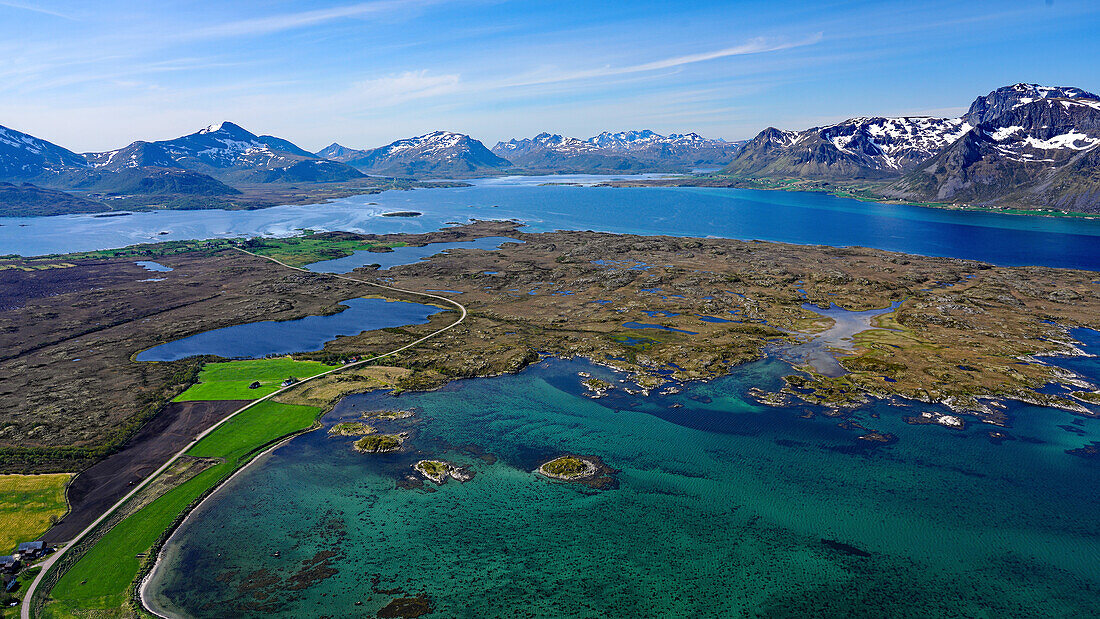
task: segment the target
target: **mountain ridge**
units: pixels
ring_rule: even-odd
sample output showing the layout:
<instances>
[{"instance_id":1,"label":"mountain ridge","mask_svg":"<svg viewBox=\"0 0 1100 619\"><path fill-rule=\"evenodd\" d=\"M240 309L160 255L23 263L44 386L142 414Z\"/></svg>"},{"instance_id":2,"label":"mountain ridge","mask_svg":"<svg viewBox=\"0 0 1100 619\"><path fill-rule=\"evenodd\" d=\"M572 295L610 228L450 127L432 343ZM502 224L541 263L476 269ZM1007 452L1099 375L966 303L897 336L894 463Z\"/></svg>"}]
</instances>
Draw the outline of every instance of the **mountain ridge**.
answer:
<instances>
[{"instance_id":1,"label":"mountain ridge","mask_svg":"<svg viewBox=\"0 0 1100 619\"><path fill-rule=\"evenodd\" d=\"M604 132L584 140L577 138L543 132L531 138L513 139L496 143L492 150L497 155L508 158L518 168L535 171L568 172L574 173L597 172L685 171L694 167L725 164L739 149L740 144L705 138L695 133L662 135L647 129L615 132Z\"/></svg>"},{"instance_id":2,"label":"mountain ridge","mask_svg":"<svg viewBox=\"0 0 1100 619\"><path fill-rule=\"evenodd\" d=\"M377 148L360 150L348 148L335 143L317 152L318 156L327 156L364 172L396 176L449 175L467 175L475 173L500 170L512 165L509 161L494 154L479 141L468 135L449 131L438 130L417 136L401 139Z\"/></svg>"}]
</instances>

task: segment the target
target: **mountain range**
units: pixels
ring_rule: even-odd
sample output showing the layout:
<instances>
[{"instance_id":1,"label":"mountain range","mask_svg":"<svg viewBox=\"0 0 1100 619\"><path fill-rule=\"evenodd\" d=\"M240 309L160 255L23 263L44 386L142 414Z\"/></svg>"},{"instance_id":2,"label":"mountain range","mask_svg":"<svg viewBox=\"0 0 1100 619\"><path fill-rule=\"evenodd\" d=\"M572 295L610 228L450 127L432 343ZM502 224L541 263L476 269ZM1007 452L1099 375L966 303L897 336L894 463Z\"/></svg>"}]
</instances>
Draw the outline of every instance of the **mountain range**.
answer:
<instances>
[{"instance_id":1,"label":"mountain range","mask_svg":"<svg viewBox=\"0 0 1100 619\"><path fill-rule=\"evenodd\" d=\"M0 182L9 183L0 194L0 206L11 204L40 211L54 198L61 212L90 209L90 205L63 199L55 190L124 195L183 196L212 203L262 185L359 181L369 175L392 177L465 177L506 173L568 173L683 172L702 167L722 167L708 182L755 182L760 179L807 179L822 184L859 182L877 194L892 199L1100 212L1100 97L1079 88L1020 83L995 90L974 100L965 114L955 118L863 116L800 131L767 128L745 143L708 139L694 133L662 135L649 130L607 132L585 139L547 133L497 143L491 150L469 135L440 130L370 149L353 149L335 143L313 154L280 137L254 134L231 122L222 122L171 140L134 142L117 150L79 154L40 138L0 126Z\"/></svg>"},{"instance_id":2,"label":"mountain range","mask_svg":"<svg viewBox=\"0 0 1100 619\"><path fill-rule=\"evenodd\" d=\"M878 191L888 197L919 201L990 204L1100 212L1100 149L1100 97L1078 88L1019 83L1000 88L975 100L965 114L957 118L903 117L863 117L801 131L784 131L770 126L747 143L721 173L738 177L813 179L832 182L867 181L878 183Z\"/></svg>"},{"instance_id":3,"label":"mountain range","mask_svg":"<svg viewBox=\"0 0 1100 619\"><path fill-rule=\"evenodd\" d=\"M514 139L496 144L491 152L510 161L514 166L529 171L560 173L670 171L680 172L703 166L720 166L728 163L739 150L740 144L705 138L695 133L662 135L649 130L613 133L605 132L584 140L550 133L540 133L532 138Z\"/></svg>"}]
</instances>

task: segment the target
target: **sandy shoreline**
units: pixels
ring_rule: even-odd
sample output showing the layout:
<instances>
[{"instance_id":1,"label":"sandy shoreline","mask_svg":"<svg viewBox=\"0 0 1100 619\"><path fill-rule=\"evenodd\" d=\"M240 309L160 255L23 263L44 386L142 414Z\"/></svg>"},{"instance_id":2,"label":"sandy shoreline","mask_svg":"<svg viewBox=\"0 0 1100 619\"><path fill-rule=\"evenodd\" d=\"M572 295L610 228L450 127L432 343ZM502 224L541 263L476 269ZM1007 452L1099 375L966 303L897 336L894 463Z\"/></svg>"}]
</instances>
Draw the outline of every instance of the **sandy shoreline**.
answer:
<instances>
[{"instance_id":1,"label":"sandy shoreline","mask_svg":"<svg viewBox=\"0 0 1100 619\"><path fill-rule=\"evenodd\" d=\"M175 527L165 532L167 536L157 552L154 564L142 578L138 590L138 599L143 610L163 619L176 619L176 615L166 614L167 610L151 604L147 588L162 565L164 549L175 535L208 501L214 497L228 484L255 464L265 459L276 450L300 435L317 430L317 427L312 427L304 431L298 432L279 441L259 454L223 481L212 488L200 502L187 512Z\"/></svg>"}]
</instances>

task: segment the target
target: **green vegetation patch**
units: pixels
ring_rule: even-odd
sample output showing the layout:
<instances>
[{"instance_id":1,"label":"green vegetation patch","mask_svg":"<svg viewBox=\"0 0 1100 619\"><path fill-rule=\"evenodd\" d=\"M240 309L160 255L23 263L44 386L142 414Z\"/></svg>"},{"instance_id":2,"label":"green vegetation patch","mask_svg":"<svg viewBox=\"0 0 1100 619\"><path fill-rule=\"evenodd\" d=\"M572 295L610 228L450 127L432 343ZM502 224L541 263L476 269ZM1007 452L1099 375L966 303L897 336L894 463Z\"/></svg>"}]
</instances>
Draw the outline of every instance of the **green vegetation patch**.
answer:
<instances>
[{"instance_id":1,"label":"green vegetation patch","mask_svg":"<svg viewBox=\"0 0 1100 619\"><path fill-rule=\"evenodd\" d=\"M142 562L157 541L190 505L268 446L281 438L312 426L320 411L317 407L289 405L265 401L239 414L209 435L187 452L191 456L222 458L224 462L207 469L180 485L170 490L112 528L62 577L51 593L51 601L45 609L44 616L53 617L94 614L93 611L107 611L114 617L127 604L129 587L138 575Z\"/></svg>"},{"instance_id":2,"label":"green vegetation patch","mask_svg":"<svg viewBox=\"0 0 1100 619\"><path fill-rule=\"evenodd\" d=\"M852 382L849 376L830 377L815 375L809 378L799 375L789 375L784 377L787 386L782 391L795 395L806 402L828 406L843 408L855 407L866 402L867 398L859 387Z\"/></svg>"},{"instance_id":3,"label":"green vegetation patch","mask_svg":"<svg viewBox=\"0 0 1100 619\"><path fill-rule=\"evenodd\" d=\"M574 479L590 475L595 472L597 467L591 462L575 456L563 456L542 465L539 470L545 475L563 479Z\"/></svg>"},{"instance_id":4,"label":"green vegetation patch","mask_svg":"<svg viewBox=\"0 0 1100 619\"><path fill-rule=\"evenodd\" d=\"M1077 399L1091 404L1100 405L1100 392L1073 391L1070 395Z\"/></svg>"},{"instance_id":5,"label":"green vegetation patch","mask_svg":"<svg viewBox=\"0 0 1100 619\"><path fill-rule=\"evenodd\" d=\"M68 472L58 474L28 475L0 475L0 555L6 555L14 551L18 543L36 540L58 519L64 515L68 509L65 497L65 486L71 476Z\"/></svg>"},{"instance_id":6,"label":"green vegetation patch","mask_svg":"<svg viewBox=\"0 0 1100 619\"><path fill-rule=\"evenodd\" d=\"M367 453L384 453L399 450L403 442L402 436L394 435L369 435L360 439L353 444L356 451Z\"/></svg>"},{"instance_id":7,"label":"green vegetation patch","mask_svg":"<svg viewBox=\"0 0 1100 619\"><path fill-rule=\"evenodd\" d=\"M248 242L249 251L278 260L286 264L299 267L316 262L346 257L359 250L383 250L408 245L402 242L373 242L344 238L327 234L307 234L306 236L281 239L254 239Z\"/></svg>"},{"instance_id":8,"label":"green vegetation patch","mask_svg":"<svg viewBox=\"0 0 1100 619\"><path fill-rule=\"evenodd\" d=\"M854 372L870 372L878 374L894 375L905 370L905 365L889 361L874 354L863 354L861 355L841 358L839 363L848 370Z\"/></svg>"},{"instance_id":9,"label":"green vegetation patch","mask_svg":"<svg viewBox=\"0 0 1100 619\"><path fill-rule=\"evenodd\" d=\"M235 361L216 363L209 363L204 366L198 377L199 382L172 400L177 402L211 400L244 400L260 398L281 388L281 383L289 377L294 377L299 379L311 377L335 368L316 361L298 361L288 357ZM257 381L261 384L254 389L248 387Z\"/></svg>"},{"instance_id":10,"label":"green vegetation patch","mask_svg":"<svg viewBox=\"0 0 1100 619\"><path fill-rule=\"evenodd\" d=\"M342 422L331 427L328 431L329 435L340 436L363 436L375 433L376 429L371 425L361 422Z\"/></svg>"},{"instance_id":11,"label":"green vegetation patch","mask_svg":"<svg viewBox=\"0 0 1100 619\"><path fill-rule=\"evenodd\" d=\"M161 257L184 253L197 252L212 253L231 248L235 241L230 239L210 239L208 240L186 240L134 245L122 248L63 254L66 259L88 259L139 258ZM61 255L48 255L40 258L51 258Z\"/></svg>"},{"instance_id":12,"label":"green vegetation patch","mask_svg":"<svg viewBox=\"0 0 1100 619\"><path fill-rule=\"evenodd\" d=\"M415 468L429 478L437 479L447 475L450 470L450 466L447 462L432 460L422 460L416 463Z\"/></svg>"}]
</instances>

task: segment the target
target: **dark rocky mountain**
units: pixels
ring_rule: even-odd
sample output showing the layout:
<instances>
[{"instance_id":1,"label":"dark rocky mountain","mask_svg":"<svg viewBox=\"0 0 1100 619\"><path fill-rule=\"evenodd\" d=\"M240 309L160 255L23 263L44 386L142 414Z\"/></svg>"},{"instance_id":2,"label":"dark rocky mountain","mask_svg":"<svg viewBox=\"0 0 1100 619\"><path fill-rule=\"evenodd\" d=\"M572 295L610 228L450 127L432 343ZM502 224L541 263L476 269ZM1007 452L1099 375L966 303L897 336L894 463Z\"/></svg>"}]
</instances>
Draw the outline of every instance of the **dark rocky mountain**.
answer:
<instances>
[{"instance_id":1,"label":"dark rocky mountain","mask_svg":"<svg viewBox=\"0 0 1100 619\"><path fill-rule=\"evenodd\" d=\"M957 139L971 127L962 120L924 117L870 117L850 119L837 124L800 131L784 131L769 127L747 143L723 172L730 174L748 176L813 178L831 180L876 179L890 178L911 169Z\"/></svg>"},{"instance_id":2,"label":"dark rocky mountain","mask_svg":"<svg viewBox=\"0 0 1100 619\"><path fill-rule=\"evenodd\" d=\"M972 126L996 120L1000 116L1011 112L1014 108L1042 99L1072 99L1079 98L1097 100L1097 96L1081 89L1070 87L1047 87L1036 84L1017 83L1011 86L1000 87L983 97L978 97L972 104L963 119Z\"/></svg>"},{"instance_id":3,"label":"dark rocky mountain","mask_svg":"<svg viewBox=\"0 0 1100 619\"><path fill-rule=\"evenodd\" d=\"M78 175L70 176L67 184L70 188L99 193L121 195L165 195L176 194L194 196L219 196L240 194L240 191L208 175L176 167L141 166L125 168L113 172L105 170L94 169L83 171Z\"/></svg>"},{"instance_id":4,"label":"dark rocky mountain","mask_svg":"<svg viewBox=\"0 0 1100 619\"><path fill-rule=\"evenodd\" d=\"M379 148L364 150L351 149L334 144L319 152L317 156L324 156L349 165L367 173L394 176L467 176L472 174L496 171L510 166L510 162L493 154L480 142L467 135L445 131L436 131L420 136L399 140Z\"/></svg>"},{"instance_id":5,"label":"dark rocky mountain","mask_svg":"<svg viewBox=\"0 0 1100 619\"><path fill-rule=\"evenodd\" d=\"M0 181L26 180L57 175L71 170L84 168L87 164L82 156L50 142L0 125Z\"/></svg>"},{"instance_id":6,"label":"dark rocky mountain","mask_svg":"<svg viewBox=\"0 0 1100 619\"><path fill-rule=\"evenodd\" d=\"M888 188L888 194L903 198L944 202L993 203L1094 212L1100 210L1100 109L1100 98L1073 88L1074 97L1021 97L1008 93L980 105L981 99L970 109L986 119L944 150Z\"/></svg>"},{"instance_id":7,"label":"dark rocky mountain","mask_svg":"<svg viewBox=\"0 0 1100 619\"><path fill-rule=\"evenodd\" d=\"M555 134L541 133L532 138L516 139L498 143L493 149L494 153L508 159L517 167L534 171L584 173L601 172L684 171L694 167L727 164L739 150L740 144L708 139L693 133L664 136L648 130L615 133L605 132L584 140Z\"/></svg>"},{"instance_id":8,"label":"dark rocky mountain","mask_svg":"<svg viewBox=\"0 0 1100 619\"><path fill-rule=\"evenodd\" d=\"M335 142L321 150L316 152L315 155L322 158L337 161L342 161L346 162L346 160L357 156L366 151L353 149L345 147Z\"/></svg>"},{"instance_id":9,"label":"dark rocky mountain","mask_svg":"<svg viewBox=\"0 0 1100 619\"><path fill-rule=\"evenodd\" d=\"M45 188L28 183L17 184L0 182L0 217L21 217L44 216L77 213L92 213L106 211L110 209L104 204L78 197L63 191Z\"/></svg>"},{"instance_id":10,"label":"dark rocky mountain","mask_svg":"<svg viewBox=\"0 0 1100 619\"><path fill-rule=\"evenodd\" d=\"M138 141L122 149L100 153L84 153L90 168L66 175L65 184L71 188L113 194L162 195L177 194L210 196L236 194L240 192L207 174L182 168L162 144Z\"/></svg>"}]
</instances>

